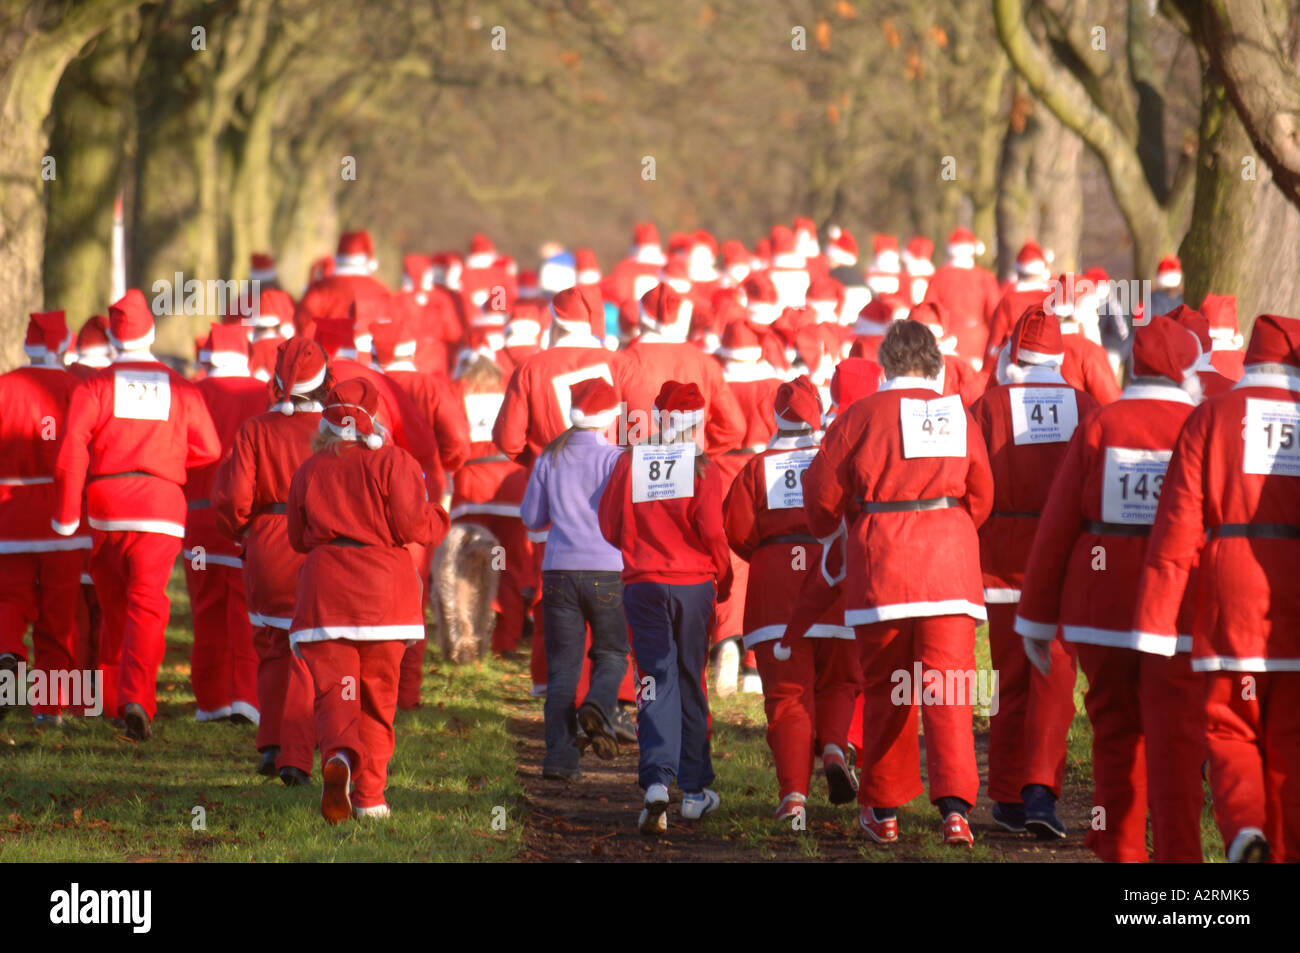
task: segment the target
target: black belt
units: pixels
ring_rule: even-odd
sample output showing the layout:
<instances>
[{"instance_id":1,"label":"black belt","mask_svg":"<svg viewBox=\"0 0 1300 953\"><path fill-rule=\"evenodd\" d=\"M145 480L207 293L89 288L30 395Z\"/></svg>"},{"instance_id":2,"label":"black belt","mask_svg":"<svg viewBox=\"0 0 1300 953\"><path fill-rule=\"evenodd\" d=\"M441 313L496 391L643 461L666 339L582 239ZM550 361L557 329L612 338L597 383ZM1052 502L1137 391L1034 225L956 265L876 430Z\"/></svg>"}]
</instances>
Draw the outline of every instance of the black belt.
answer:
<instances>
[{"instance_id":1,"label":"black belt","mask_svg":"<svg viewBox=\"0 0 1300 953\"><path fill-rule=\"evenodd\" d=\"M347 548L360 548L372 545L346 536L337 536L327 541L328 544Z\"/></svg>"},{"instance_id":2,"label":"black belt","mask_svg":"<svg viewBox=\"0 0 1300 953\"><path fill-rule=\"evenodd\" d=\"M1015 511L994 511L990 513L990 517L1009 518L1029 518L1036 519L1041 517L1041 512Z\"/></svg>"},{"instance_id":3,"label":"black belt","mask_svg":"<svg viewBox=\"0 0 1300 953\"><path fill-rule=\"evenodd\" d=\"M287 503L277 502L275 503L266 504L255 509L253 514L254 516L274 514L282 515L287 514Z\"/></svg>"},{"instance_id":4,"label":"black belt","mask_svg":"<svg viewBox=\"0 0 1300 953\"><path fill-rule=\"evenodd\" d=\"M1207 534L1209 538L1254 538L1277 539L1300 539L1300 526L1277 523L1238 523L1234 524L1223 524L1209 529Z\"/></svg>"},{"instance_id":5,"label":"black belt","mask_svg":"<svg viewBox=\"0 0 1300 953\"><path fill-rule=\"evenodd\" d=\"M864 512L869 514L924 511L951 508L959 506L959 499L952 497L946 496L942 497L913 500L891 501L866 501L862 498L858 498L857 502L862 508Z\"/></svg>"},{"instance_id":6,"label":"black belt","mask_svg":"<svg viewBox=\"0 0 1300 953\"><path fill-rule=\"evenodd\" d=\"M496 455L486 456L469 459L462 466L467 466L479 464L510 462L510 458L502 453Z\"/></svg>"},{"instance_id":7,"label":"black belt","mask_svg":"<svg viewBox=\"0 0 1300 953\"><path fill-rule=\"evenodd\" d=\"M789 544L805 544L810 545L820 543L818 539L810 534L797 534L787 534L764 537L758 544L759 548L770 545Z\"/></svg>"},{"instance_id":8,"label":"black belt","mask_svg":"<svg viewBox=\"0 0 1300 953\"><path fill-rule=\"evenodd\" d=\"M87 482L93 482L98 480L115 478L144 476L162 479L154 474L143 471L134 470L130 471L90 475L87 479Z\"/></svg>"},{"instance_id":9,"label":"black belt","mask_svg":"<svg viewBox=\"0 0 1300 953\"><path fill-rule=\"evenodd\" d=\"M211 503L209 499L204 498L198 499L187 501L187 510L206 510L211 508Z\"/></svg>"},{"instance_id":10,"label":"black belt","mask_svg":"<svg viewBox=\"0 0 1300 953\"><path fill-rule=\"evenodd\" d=\"M1088 532L1098 535L1103 535L1129 537L1148 537L1151 532L1151 525L1145 524L1125 524L1095 521L1086 521L1085 526Z\"/></svg>"}]
</instances>

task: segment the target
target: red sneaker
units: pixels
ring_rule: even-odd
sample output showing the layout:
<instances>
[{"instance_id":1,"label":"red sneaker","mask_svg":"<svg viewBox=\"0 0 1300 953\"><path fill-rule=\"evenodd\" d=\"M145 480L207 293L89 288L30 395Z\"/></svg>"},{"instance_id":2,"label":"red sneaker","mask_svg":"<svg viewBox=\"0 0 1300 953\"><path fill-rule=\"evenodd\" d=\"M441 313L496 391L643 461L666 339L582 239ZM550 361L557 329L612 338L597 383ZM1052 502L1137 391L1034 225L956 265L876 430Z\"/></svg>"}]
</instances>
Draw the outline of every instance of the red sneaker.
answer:
<instances>
[{"instance_id":1,"label":"red sneaker","mask_svg":"<svg viewBox=\"0 0 1300 953\"><path fill-rule=\"evenodd\" d=\"M967 819L957 812L952 812L944 818L943 837L943 842L948 845L973 848L974 838Z\"/></svg>"},{"instance_id":2,"label":"red sneaker","mask_svg":"<svg viewBox=\"0 0 1300 953\"><path fill-rule=\"evenodd\" d=\"M874 809L869 807L860 809L859 818L859 823L863 830L878 844L889 844L897 842L898 838L897 816L883 819L875 817Z\"/></svg>"}]
</instances>

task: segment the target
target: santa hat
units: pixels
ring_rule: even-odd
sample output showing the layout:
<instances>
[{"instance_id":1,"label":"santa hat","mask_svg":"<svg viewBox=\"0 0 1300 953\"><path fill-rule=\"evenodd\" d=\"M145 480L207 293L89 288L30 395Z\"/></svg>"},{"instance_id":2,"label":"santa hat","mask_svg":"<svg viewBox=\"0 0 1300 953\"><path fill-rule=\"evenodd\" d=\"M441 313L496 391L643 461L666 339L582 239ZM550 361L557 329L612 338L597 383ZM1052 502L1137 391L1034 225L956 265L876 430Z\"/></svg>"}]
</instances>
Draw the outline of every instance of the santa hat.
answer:
<instances>
[{"instance_id":1,"label":"santa hat","mask_svg":"<svg viewBox=\"0 0 1300 953\"><path fill-rule=\"evenodd\" d=\"M374 244L367 230L344 232L339 238L335 258L335 273L356 275L372 273L377 266L374 256Z\"/></svg>"},{"instance_id":2,"label":"santa hat","mask_svg":"<svg viewBox=\"0 0 1300 953\"><path fill-rule=\"evenodd\" d=\"M1196 374L1196 366L1201 354L1200 345L1195 336L1174 320L1165 316L1155 316L1148 322L1135 328L1131 365L1133 377L1161 377L1171 380L1199 398L1199 379Z\"/></svg>"},{"instance_id":3,"label":"santa hat","mask_svg":"<svg viewBox=\"0 0 1300 953\"><path fill-rule=\"evenodd\" d=\"M1013 329L1005 349L1005 378L1012 383L1021 383L1027 379L1029 372L1023 365L1060 368L1064 360L1064 344L1059 320L1041 307L1031 307L1025 311Z\"/></svg>"},{"instance_id":4,"label":"santa hat","mask_svg":"<svg viewBox=\"0 0 1300 953\"><path fill-rule=\"evenodd\" d=\"M247 326L258 328L278 328L291 322L295 310L292 298L283 290L276 288L266 288L259 291L249 314L242 322Z\"/></svg>"},{"instance_id":5,"label":"santa hat","mask_svg":"<svg viewBox=\"0 0 1300 953\"><path fill-rule=\"evenodd\" d=\"M958 227L951 232L947 238L946 249L947 254L950 259L973 259L976 255L984 253L984 246L978 240L972 231L964 227Z\"/></svg>"},{"instance_id":6,"label":"santa hat","mask_svg":"<svg viewBox=\"0 0 1300 953\"><path fill-rule=\"evenodd\" d=\"M1092 266L1084 272L1083 278L1092 284L1094 289L1100 289L1104 285L1109 285L1111 279L1105 269L1099 266Z\"/></svg>"},{"instance_id":7,"label":"santa hat","mask_svg":"<svg viewBox=\"0 0 1300 953\"><path fill-rule=\"evenodd\" d=\"M277 278L275 259L268 253L252 253L251 257L250 280L261 282L274 282Z\"/></svg>"},{"instance_id":8,"label":"santa hat","mask_svg":"<svg viewBox=\"0 0 1300 953\"><path fill-rule=\"evenodd\" d=\"M643 222L635 224L631 254L636 260L648 264L664 265L666 260L661 244L659 233L654 223Z\"/></svg>"},{"instance_id":9,"label":"santa hat","mask_svg":"<svg viewBox=\"0 0 1300 953\"><path fill-rule=\"evenodd\" d=\"M859 252L858 243L852 234L846 230L833 227L830 231L831 239L826 247L825 253L827 258L832 265L852 266L856 264Z\"/></svg>"},{"instance_id":10,"label":"santa hat","mask_svg":"<svg viewBox=\"0 0 1300 953\"><path fill-rule=\"evenodd\" d=\"M1270 314L1261 314L1256 318L1243 361L1244 365L1261 364L1281 364L1300 368L1300 319Z\"/></svg>"},{"instance_id":11,"label":"santa hat","mask_svg":"<svg viewBox=\"0 0 1300 953\"><path fill-rule=\"evenodd\" d=\"M339 437L356 441L373 450L383 446L386 431L376 418L379 406L379 394L374 384L366 378L351 378L335 384L326 399L319 428L322 433L332 433Z\"/></svg>"},{"instance_id":12,"label":"santa hat","mask_svg":"<svg viewBox=\"0 0 1300 953\"><path fill-rule=\"evenodd\" d=\"M132 288L118 301L110 306L109 321L109 333L112 344L119 351L144 351L151 346L155 338L154 319L143 294L138 288Z\"/></svg>"},{"instance_id":13,"label":"santa hat","mask_svg":"<svg viewBox=\"0 0 1300 953\"><path fill-rule=\"evenodd\" d=\"M817 388L806 374L781 384L777 391L774 406L774 420L779 430L820 430L822 419L822 407L820 395Z\"/></svg>"},{"instance_id":14,"label":"santa hat","mask_svg":"<svg viewBox=\"0 0 1300 953\"><path fill-rule=\"evenodd\" d=\"M845 289L841 283L830 277L821 277L812 280L805 296L805 302L815 313L820 321L831 323L838 323L839 313L845 301Z\"/></svg>"},{"instance_id":15,"label":"santa hat","mask_svg":"<svg viewBox=\"0 0 1300 953\"><path fill-rule=\"evenodd\" d=\"M524 269L518 273L516 285L518 298L531 299L540 297L540 288L537 269Z\"/></svg>"},{"instance_id":16,"label":"santa hat","mask_svg":"<svg viewBox=\"0 0 1300 953\"><path fill-rule=\"evenodd\" d=\"M684 383L670 380L663 384L654 403L654 409L661 422L660 435L665 442L673 442L678 435L704 422L706 401L700 389L694 382Z\"/></svg>"},{"instance_id":17,"label":"santa hat","mask_svg":"<svg viewBox=\"0 0 1300 953\"><path fill-rule=\"evenodd\" d=\"M679 341L685 341L689 330L692 307L691 301L680 294L665 283L661 283L641 297L638 317L641 327Z\"/></svg>"},{"instance_id":18,"label":"santa hat","mask_svg":"<svg viewBox=\"0 0 1300 953\"><path fill-rule=\"evenodd\" d=\"M1031 239L1023 244L1015 260L1015 268L1018 276L1023 279L1039 279L1046 280L1049 276L1049 258L1037 242Z\"/></svg>"},{"instance_id":19,"label":"santa hat","mask_svg":"<svg viewBox=\"0 0 1300 953\"><path fill-rule=\"evenodd\" d=\"M780 316L781 310L778 292L770 276L762 272L750 274L741 286L745 296L750 319L760 324L769 325Z\"/></svg>"},{"instance_id":20,"label":"santa hat","mask_svg":"<svg viewBox=\"0 0 1300 953\"><path fill-rule=\"evenodd\" d=\"M908 273L913 276L926 276L934 274L935 269L931 260L934 249L934 243L930 239L920 236L914 236L908 243L902 254L902 258Z\"/></svg>"},{"instance_id":21,"label":"santa hat","mask_svg":"<svg viewBox=\"0 0 1300 953\"><path fill-rule=\"evenodd\" d=\"M663 271L662 280L680 294L684 295L689 293L693 286L693 280L690 273L688 264L683 258L676 257L669 260Z\"/></svg>"},{"instance_id":22,"label":"santa hat","mask_svg":"<svg viewBox=\"0 0 1300 953\"><path fill-rule=\"evenodd\" d=\"M855 333L869 335L883 335L892 322L907 318L911 310L905 299L895 294L881 294L873 297L860 311L854 329Z\"/></svg>"},{"instance_id":23,"label":"santa hat","mask_svg":"<svg viewBox=\"0 0 1300 953\"><path fill-rule=\"evenodd\" d=\"M882 378L882 368L876 361L863 358L851 357L839 362L835 369L830 385L831 398L839 413L855 401L876 392Z\"/></svg>"},{"instance_id":24,"label":"santa hat","mask_svg":"<svg viewBox=\"0 0 1300 953\"><path fill-rule=\"evenodd\" d=\"M66 324L65 311L30 312L24 345L24 352L35 361L40 360L52 364L57 363L58 356L64 353L71 342L71 334Z\"/></svg>"},{"instance_id":25,"label":"santa hat","mask_svg":"<svg viewBox=\"0 0 1300 953\"><path fill-rule=\"evenodd\" d=\"M1216 350L1239 350L1245 342L1239 330L1236 297L1230 294L1206 294L1202 300L1201 311L1210 323L1210 333Z\"/></svg>"},{"instance_id":26,"label":"santa hat","mask_svg":"<svg viewBox=\"0 0 1300 953\"><path fill-rule=\"evenodd\" d=\"M314 330L314 339L324 350L331 360L338 358L356 359L355 321L353 317L324 317L316 319L312 326Z\"/></svg>"},{"instance_id":27,"label":"santa hat","mask_svg":"<svg viewBox=\"0 0 1300 953\"><path fill-rule=\"evenodd\" d=\"M604 338L604 319L603 304L598 287L594 285L586 285L563 290L556 294L549 305L552 319L552 343L564 335L592 336Z\"/></svg>"},{"instance_id":28,"label":"santa hat","mask_svg":"<svg viewBox=\"0 0 1300 953\"><path fill-rule=\"evenodd\" d=\"M543 331L543 308L540 301L517 299L510 315L506 328L505 346L510 348L536 346Z\"/></svg>"},{"instance_id":29,"label":"santa hat","mask_svg":"<svg viewBox=\"0 0 1300 953\"><path fill-rule=\"evenodd\" d=\"M750 260L750 255L741 241L734 239L730 239L723 242L720 247L720 252L724 268L729 270L734 267L742 267L748 271Z\"/></svg>"},{"instance_id":30,"label":"santa hat","mask_svg":"<svg viewBox=\"0 0 1300 953\"><path fill-rule=\"evenodd\" d=\"M411 253L403 256L403 290L410 291L429 291L433 286L432 263L429 257L421 254Z\"/></svg>"},{"instance_id":31,"label":"santa hat","mask_svg":"<svg viewBox=\"0 0 1300 953\"><path fill-rule=\"evenodd\" d=\"M1180 304L1164 315L1175 321L1196 337L1201 349L1201 354L1196 370L1216 370L1210 360L1210 355L1213 349L1213 341L1211 336L1209 322L1202 313L1184 304Z\"/></svg>"},{"instance_id":32,"label":"santa hat","mask_svg":"<svg viewBox=\"0 0 1300 953\"><path fill-rule=\"evenodd\" d=\"M291 417L297 409L319 411L323 409L318 403L306 403L300 408L295 408L292 395L302 396L312 393L326 383L329 377L329 362L325 351L318 342L302 337L296 337L282 343L277 350L276 364L271 384L277 402L271 409Z\"/></svg>"},{"instance_id":33,"label":"santa hat","mask_svg":"<svg viewBox=\"0 0 1300 953\"><path fill-rule=\"evenodd\" d=\"M248 371L250 349L247 335L240 326L227 324L212 324L207 340L207 363L214 369L226 372L226 376L236 376L241 372L246 375Z\"/></svg>"},{"instance_id":34,"label":"santa hat","mask_svg":"<svg viewBox=\"0 0 1300 953\"><path fill-rule=\"evenodd\" d=\"M804 255L800 254L794 234L788 227L778 224L771 229L770 235L772 267L797 269L806 267L806 259Z\"/></svg>"},{"instance_id":35,"label":"santa hat","mask_svg":"<svg viewBox=\"0 0 1300 953\"><path fill-rule=\"evenodd\" d=\"M811 218L799 217L793 221L793 230L795 235L797 252L807 258L814 258L821 253L818 241L816 224Z\"/></svg>"},{"instance_id":36,"label":"santa hat","mask_svg":"<svg viewBox=\"0 0 1300 953\"><path fill-rule=\"evenodd\" d=\"M601 279L601 273L595 253L589 248L580 248L575 250L574 257L576 276L576 284L581 285L598 283Z\"/></svg>"},{"instance_id":37,"label":"santa hat","mask_svg":"<svg viewBox=\"0 0 1300 953\"><path fill-rule=\"evenodd\" d=\"M764 357L763 339L764 333L762 328L743 318L729 322L722 333L720 346L714 354L721 359L739 362L756 363Z\"/></svg>"},{"instance_id":38,"label":"santa hat","mask_svg":"<svg viewBox=\"0 0 1300 953\"><path fill-rule=\"evenodd\" d=\"M569 415L572 425L581 429L602 431L609 427L618 416L620 402L617 394L612 385L602 377L594 377L573 383L570 387L571 402Z\"/></svg>"},{"instance_id":39,"label":"santa hat","mask_svg":"<svg viewBox=\"0 0 1300 953\"><path fill-rule=\"evenodd\" d=\"M1170 255L1161 259L1157 265L1156 282L1159 287L1167 289L1175 288L1181 285L1183 281L1181 263L1176 256Z\"/></svg>"},{"instance_id":40,"label":"santa hat","mask_svg":"<svg viewBox=\"0 0 1300 953\"><path fill-rule=\"evenodd\" d=\"M897 237L887 234L875 234L872 239L873 257L869 271L885 274L897 274L901 272L902 260Z\"/></svg>"},{"instance_id":41,"label":"santa hat","mask_svg":"<svg viewBox=\"0 0 1300 953\"><path fill-rule=\"evenodd\" d=\"M311 265L309 271L309 283L314 284L321 281L335 273L336 267L334 258L329 256L325 256L315 260Z\"/></svg>"},{"instance_id":42,"label":"santa hat","mask_svg":"<svg viewBox=\"0 0 1300 953\"><path fill-rule=\"evenodd\" d=\"M498 260L498 253L490 239L481 233L477 233L472 236L469 248L469 252L465 259L465 267L471 269L481 269L490 267Z\"/></svg>"},{"instance_id":43,"label":"santa hat","mask_svg":"<svg viewBox=\"0 0 1300 953\"><path fill-rule=\"evenodd\" d=\"M111 363L113 353L109 338L109 321L106 315L93 315L83 325L77 334L76 347L78 363L91 367L103 367Z\"/></svg>"},{"instance_id":44,"label":"santa hat","mask_svg":"<svg viewBox=\"0 0 1300 953\"><path fill-rule=\"evenodd\" d=\"M387 368L399 360L413 358L417 349L417 343L414 334L407 331L404 320L377 320L370 325L371 346L372 354L377 365L382 368Z\"/></svg>"}]
</instances>

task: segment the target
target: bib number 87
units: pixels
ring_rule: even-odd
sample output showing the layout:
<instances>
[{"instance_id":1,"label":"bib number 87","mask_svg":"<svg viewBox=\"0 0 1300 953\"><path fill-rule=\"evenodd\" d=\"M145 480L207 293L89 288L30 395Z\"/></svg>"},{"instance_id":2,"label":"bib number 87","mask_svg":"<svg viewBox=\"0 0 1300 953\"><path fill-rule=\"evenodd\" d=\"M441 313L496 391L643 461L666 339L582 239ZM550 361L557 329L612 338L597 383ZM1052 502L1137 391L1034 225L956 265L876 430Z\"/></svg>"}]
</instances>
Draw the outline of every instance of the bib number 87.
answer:
<instances>
[{"instance_id":1,"label":"bib number 87","mask_svg":"<svg viewBox=\"0 0 1300 953\"><path fill-rule=\"evenodd\" d=\"M661 461L655 460L651 460L648 465L649 478L653 481L659 481L661 478ZM676 460L662 461L662 479L666 480L671 479L673 467L675 466Z\"/></svg>"}]
</instances>

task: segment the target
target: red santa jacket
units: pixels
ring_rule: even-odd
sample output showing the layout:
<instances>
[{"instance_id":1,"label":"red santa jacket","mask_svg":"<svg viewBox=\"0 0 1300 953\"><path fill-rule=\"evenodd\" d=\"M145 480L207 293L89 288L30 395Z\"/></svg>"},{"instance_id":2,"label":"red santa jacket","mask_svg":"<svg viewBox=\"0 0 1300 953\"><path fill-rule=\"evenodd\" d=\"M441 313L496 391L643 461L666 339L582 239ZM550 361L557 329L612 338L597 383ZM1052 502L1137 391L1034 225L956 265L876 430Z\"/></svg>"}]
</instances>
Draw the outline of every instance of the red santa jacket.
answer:
<instances>
[{"instance_id":1,"label":"red santa jacket","mask_svg":"<svg viewBox=\"0 0 1300 953\"><path fill-rule=\"evenodd\" d=\"M192 469L184 488L187 505L183 555L187 559L194 559L194 546L203 546L205 561L236 568L242 567L239 544L219 530L211 498L220 463L213 463ZM228 455L243 422L266 411L270 398L265 384L249 376L225 376L215 370L196 385L212 418L224 457Z\"/></svg>"},{"instance_id":2,"label":"red santa jacket","mask_svg":"<svg viewBox=\"0 0 1300 953\"><path fill-rule=\"evenodd\" d=\"M662 265L655 263L641 261L632 257L621 260L602 283L602 292L608 291L606 297L610 297L620 307L629 302L637 302L646 293L659 283Z\"/></svg>"},{"instance_id":3,"label":"red santa jacket","mask_svg":"<svg viewBox=\"0 0 1300 953\"><path fill-rule=\"evenodd\" d=\"M340 274L336 272L311 285L297 304L294 314L294 325L298 334L304 333L318 317L347 317L354 302L360 302L356 310L359 317L356 329L356 336L363 341L368 332L368 316L391 317L392 297L390 290L379 280L368 274ZM362 344L361 349L368 352L368 344Z\"/></svg>"},{"instance_id":4,"label":"red santa jacket","mask_svg":"<svg viewBox=\"0 0 1300 953\"><path fill-rule=\"evenodd\" d=\"M505 344L495 351L495 359L502 370L506 381L510 380L517 368L530 357L540 353L541 349L539 345L535 343L510 345Z\"/></svg>"},{"instance_id":5,"label":"red santa jacket","mask_svg":"<svg viewBox=\"0 0 1300 953\"><path fill-rule=\"evenodd\" d=\"M198 388L157 360L122 358L98 373L73 394L56 464L56 530L68 536L77 530L84 491L90 528L106 531L153 532L183 538L187 504L182 489L188 470L219 460L222 445Z\"/></svg>"},{"instance_id":6,"label":"red santa jacket","mask_svg":"<svg viewBox=\"0 0 1300 953\"><path fill-rule=\"evenodd\" d=\"M492 438L498 415L503 404L506 384L504 378L490 375L480 379L451 381L454 405L463 414L470 440L469 458L455 475L450 514L452 520L480 516L520 517L520 505L527 487L528 470L497 450Z\"/></svg>"},{"instance_id":7,"label":"red santa jacket","mask_svg":"<svg viewBox=\"0 0 1300 953\"><path fill-rule=\"evenodd\" d=\"M621 376L623 357L620 353L607 351L594 336L581 337L570 336L560 339L559 343L524 360L510 379L492 433L493 442L500 451L516 463L529 467L548 443L569 427L570 388L579 381L601 376L617 388Z\"/></svg>"},{"instance_id":8,"label":"red santa jacket","mask_svg":"<svg viewBox=\"0 0 1300 953\"><path fill-rule=\"evenodd\" d=\"M416 340L415 367L425 373L436 371L445 374L450 373L460 346L465 337L465 329L454 296L443 287L399 293L395 297L395 311L402 317L405 327Z\"/></svg>"},{"instance_id":9,"label":"red santa jacket","mask_svg":"<svg viewBox=\"0 0 1300 953\"><path fill-rule=\"evenodd\" d=\"M371 380L378 392L380 403L378 416L383 426L389 429L394 443L411 454L422 467L427 476L433 474L429 486L436 490L436 475L439 469L438 443L430 426L417 406L395 381L374 368L361 364L354 360L336 357L329 365L336 382L361 377Z\"/></svg>"},{"instance_id":10,"label":"red santa jacket","mask_svg":"<svg viewBox=\"0 0 1300 953\"><path fill-rule=\"evenodd\" d=\"M701 472L694 476L690 496L635 501L632 464L636 449L631 447L616 461L597 510L603 538L622 552L624 583L651 582L673 585L691 585L712 581L718 587L718 602L730 597L731 573L729 551L722 517L723 488L720 470L706 459Z\"/></svg>"},{"instance_id":11,"label":"red santa jacket","mask_svg":"<svg viewBox=\"0 0 1300 953\"><path fill-rule=\"evenodd\" d=\"M817 445L812 436L773 436L768 448L747 462L736 477L724 502L724 523L729 544L738 557L750 563L743 624L745 647L783 638L807 575L820 573L822 544L810 531L803 504L802 473L815 454ZM854 639L854 629L843 624L844 608L842 595L825 606L818 621L810 626L803 636Z\"/></svg>"},{"instance_id":12,"label":"red santa jacket","mask_svg":"<svg viewBox=\"0 0 1300 953\"><path fill-rule=\"evenodd\" d=\"M723 377L718 361L690 344L665 341L657 335L646 333L634 340L626 350L619 386L628 408L627 442L635 443L658 431L658 423L653 412L654 401L664 383L670 380L697 384L706 401L704 435L706 452L713 456L742 445L745 428L745 415Z\"/></svg>"},{"instance_id":13,"label":"red santa jacket","mask_svg":"<svg viewBox=\"0 0 1300 953\"><path fill-rule=\"evenodd\" d=\"M249 361L249 370L252 377L259 381L269 382L273 376L279 347L286 339L277 334L257 339L251 345L251 353Z\"/></svg>"},{"instance_id":14,"label":"red santa jacket","mask_svg":"<svg viewBox=\"0 0 1300 953\"><path fill-rule=\"evenodd\" d=\"M326 448L304 462L292 479L287 504L289 541L295 550L307 554L298 583L290 643L339 639L416 641L424 638L422 583L406 545L412 543L435 547L444 539L450 522L441 507L427 500L420 466L404 449L388 444L376 450L345 441L337 450Z\"/></svg>"},{"instance_id":15,"label":"red santa jacket","mask_svg":"<svg viewBox=\"0 0 1300 953\"><path fill-rule=\"evenodd\" d=\"M1168 656L1190 649L1190 614L1183 619L1184 625L1161 634L1140 634L1132 630L1133 609L1150 530L1166 480L1165 469L1182 425L1194 408L1192 398L1179 387L1141 383L1126 388L1121 400L1099 409L1079 425L1052 484L1026 570L1015 628L1018 633L1041 640L1053 639L1059 625L1068 641L1127 648Z\"/></svg>"},{"instance_id":16,"label":"red santa jacket","mask_svg":"<svg viewBox=\"0 0 1300 953\"><path fill-rule=\"evenodd\" d=\"M1027 308L1041 306L1050 291L1045 288L1031 288L1019 291L1015 283L1010 283L1000 296L991 316L989 326L988 342L985 353L986 361L994 358L1016 324Z\"/></svg>"},{"instance_id":17,"label":"red santa jacket","mask_svg":"<svg viewBox=\"0 0 1300 953\"><path fill-rule=\"evenodd\" d=\"M233 540L242 541L247 606L252 624L289 630L293 616L298 580L305 557L291 546L288 537L287 506L290 485L297 468L312 455L311 444L319 428L320 405L300 406L291 417L274 410L250 418L240 428L212 490L212 503L218 530Z\"/></svg>"},{"instance_id":18,"label":"red santa jacket","mask_svg":"<svg viewBox=\"0 0 1300 953\"><path fill-rule=\"evenodd\" d=\"M977 367L982 363L989 349L989 339L994 310L997 306L1000 294L995 277L985 269L945 264L937 269L929 282L924 300L942 305L947 318L946 334L957 338L957 355Z\"/></svg>"},{"instance_id":19,"label":"red santa jacket","mask_svg":"<svg viewBox=\"0 0 1300 953\"><path fill-rule=\"evenodd\" d=\"M1201 405L1189 417L1174 450L1140 580L1133 626L1140 638L1164 639L1186 631L1182 611L1192 602L1192 665L1200 671L1300 671L1300 588L1294 582L1300 558L1300 539L1268 537L1271 524L1300 527L1300 470L1295 437L1300 409L1300 382L1294 374L1271 374L1249 368L1234 389ZM1246 532L1263 533L1263 538L1246 537ZM1264 524L1248 530L1246 524Z\"/></svg>"},{"instance_id":20,"label":"red santa jacket","mask_svg":"<svg viewBox=\"0 0 1300 953\"><path fill-rule=\"evenodd\" d=\"M979 431L955 396L940 397L929 382L918 378L892 378L873 394L853 402L830 426L818 454L804 475L804 500L813 534L824 540L837 533L844 519L848 528L845 588L845 625L860 625L898 619L958 614L984 619L977 529L989 515L994 492L987 451ZM943 508L915 511L893 510L922 500Z\"/></svg>"},{"instance_id":21,"label":"red santa jacket","mask_svg":"<svg viewBox=\"0 0 1300 953\"><path fill-rule=\"evenodd\" d=\"M985 440L993 476L994 494L991 516L979 530L985 604L1018 603L1024 574L1034 537L1052 481L1078 424L1100 406L1086 393L1070 387L1054 368L1029 368L1024 382L995 386L971 406L970 413Z\"/></svg>"},{"instance_id":22,"label":"red santa jacket","mask_svg":"<svg viewBox=\"0 0 1300 953\"><path fill-rule=\"evenodd\" d=\"M1062 376L1073 387L1087 392L1099 403L1103 405L1111 403L1119 399L1121 391L1104 348L1079 333L1075 322L1062 323L1062 335L1065 357L1061 369Z\"/></svg>"},{"instance_id":23,"label":"red santa jacket","mask_svg":"<svg viewBox=\"0 0 1300 953\"><path fill-rule=\"evenodd\" d=\"M428 482L433 495L440 495L446 484L445 474L455 473L470 456L470 441L468 425L449 381L441 371L421 372L410 362L398 362L384 369L384 375L394 382L410 399L432 431L437 445L437 465Z\"/></svg>"},{"instance_id":24,"label":"red santa jacket","mask_svg":"<svg viewBox=\"0 0 1300 953\"><path fill-rule=\"evenodd\" d=\"M56 515L55 474L59 438L65 430L69 406L74 392L80 387L81 379L58 366L39 364L16 369L0 376L0 553L35 552L92 548L88 531L68 538L54 532L51 521Z\"/></svg>"},{"instance_id":25,"label":"red santa jacket","mask_svg":"<svg viewBox=\"0 0 1300 953\"><path fill-rule=\"evenodd\" d=\"M741 445L715 457L714 461L722 472L724 490L729 490L736 476L755 454L763 452L776 429L774 414L775 396L782 382L775 369L765 362L749 363L730 362L723 370L724 378L745 418L745 428Z\"/></svg>"}]
</instances>

